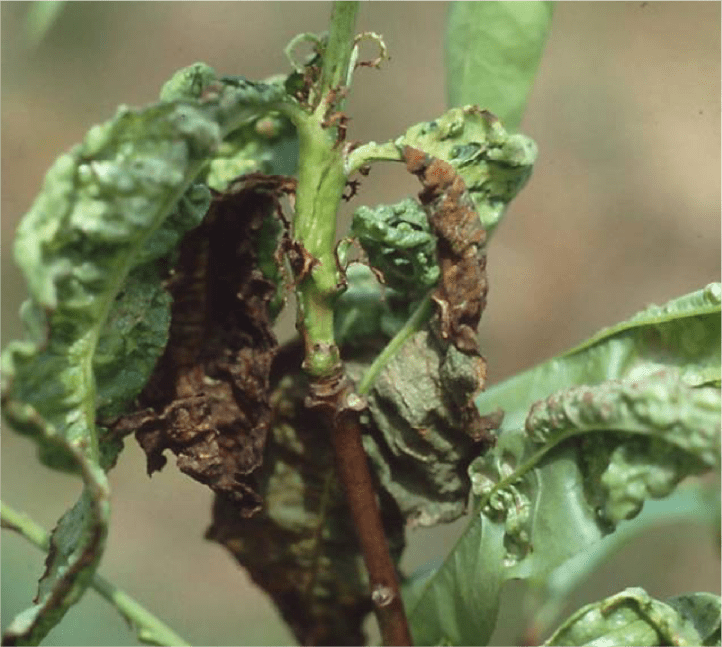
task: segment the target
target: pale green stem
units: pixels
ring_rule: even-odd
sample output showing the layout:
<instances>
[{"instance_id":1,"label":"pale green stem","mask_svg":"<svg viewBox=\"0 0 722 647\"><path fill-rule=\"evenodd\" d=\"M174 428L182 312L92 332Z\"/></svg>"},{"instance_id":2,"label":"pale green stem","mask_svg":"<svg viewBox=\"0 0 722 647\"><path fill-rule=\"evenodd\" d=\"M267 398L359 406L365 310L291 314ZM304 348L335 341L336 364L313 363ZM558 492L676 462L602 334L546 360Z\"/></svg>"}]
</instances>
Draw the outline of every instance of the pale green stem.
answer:
<instances>
[{"instance_id":1,"label":"pale green stem","mask_svg":"<svg viewBox=\"0 0 722 647\"><path fill-rule=\"evenodd\" d=\"M370 142L360 146L351 151L345 163L345 171L348 176L357 171L362 167L372 162L383 161L403 161L403 157L400 148L393 142L388 142L381 144L374 142Z\"/></svg>"},{"instance_id":2,"label":"pale green stem","mask_svg":"<svg viewBox=\"0 0 722 647\"><path fill-rule=\"evenodd\" d=\"M432 302L430 296L426 296L421 302L411 316L376 358L366 371L359 385L357 390L360 395L365 395L370 389L378 375L389 361L412 335L421 330L432 314Z\"/></svg>"},{"instance_id":3,"label":"pale green stem","mask_svg":"<svg viewBox=\"0 0 722 647\"><path fill-rule=\"evenodd\" d=\"M336 1L333 5L331 15L328 43L323 56L323 64L320 81L321 103L324 104L325 93L334 88L338 88L346 84L349 65L354 47L356 17L358 10L359 1Z\"/></svg>"},{"instance_id":4,"label":"pale green stem","mask_svg":"<svg viewBox=\"0 0 722 647\"><path fill-rule=\"evenodd\" d=\"M337 270L335 253L336 213L346 181L341 153L333 148L333 141L326 130L312 117L297 125L299 138L299 167L294 224L294 238L301 243L314 262L309 276L303 278L298 287L298 326L304 338L305 346L305 368L310 375L321 377L332 374L339 368L340 356L335 342L333 312L335 299L341 279Z\"/></svg>"},{"instance_id":5,"label":"pale green stem","mask_svg":"<svg viewBox=\"0 0 722 647\"><path fill-rule=\"evenodd\" d=\"M298 314L297 325L303 336L305 345L305 370L312 376L318 378L332 375L340 370L340 354L334 338L333 311L342 278L339 274L335 256L336 216L346 182L342 152L336 141L336 129L323 126L330 104L328 98L332 90L340 87L345 80L354 44L354 28L358 2L335 2L332 10L328 42L324 55L320 83L318 89L320 102L313 114L295 119L299 140L299 165L294 224L294 238L301 243L314 264L307 276L302 276L298 288Z\"/></svg>"},{"instance_id":6,"label":"pale green stem","mask_svg":"<svg viewBox=\"0 0 722 647\"><path fill-rule=\"evenodd\" d=\"M158 645L179 646L186 646L190 645L167 626L130 596L100 576L95 574L91 581L90 586L115 607L119 612L135 629L140 640L145 643ZM13 530L28 540L37 547L47 552L50 545L50 536L44 529L25 515L16 511L3 502L0 502L0 518L2 527Z\"/></svg>"}]
</instances>

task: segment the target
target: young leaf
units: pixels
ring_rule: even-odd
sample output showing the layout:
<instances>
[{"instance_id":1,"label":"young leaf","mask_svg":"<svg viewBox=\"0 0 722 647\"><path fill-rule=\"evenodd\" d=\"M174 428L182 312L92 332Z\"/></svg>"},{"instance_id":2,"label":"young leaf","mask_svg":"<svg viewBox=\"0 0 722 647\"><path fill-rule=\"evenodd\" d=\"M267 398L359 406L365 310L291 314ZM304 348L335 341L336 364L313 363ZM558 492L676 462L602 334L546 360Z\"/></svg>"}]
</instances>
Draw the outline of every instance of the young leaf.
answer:
<instances>
[{"instance_id":1,"label":"young leaf","mask_svg":"<svg viewBox=\"0 0 722 647\"><path fill-rule=\"evenodd\" d=\"M399 148L410 146L421 150L427 154L450 163L462 178L477 211L482 226L490 236L499 223L509 203L524 186L530 177L537 154L537 147L534 141L521 134L509 134L496 116L473 105L450 110L436 120L412 126L406 133L394 142Z\"/></svg>"},{"instance_id":2,"label":"young leaf","mask_svg":"<svg viewBox=\"0 0 722 647\"><path fill-rule=\"evenodd\" d=\"M407 302L421 297L438 282L440 273L436 260L436 239L429 226L427 215L416 199L408 198L395 205L381 205L373 209L363 206L357 209L354 213L350 235L357 238L368 256L369 264L381 272L388 287L402 294Z\"/></svg>"},{"instance_id":3,"label":"young leaf","mask_svg":"<svg viewBox=\"0 0 722 647\"><path fill-rule=\"evenodd\" d=\"M704 637L697 632L692 617L686 616L690 611L694 618L697 609L694 605L682 606L686 614L671 605L653 599L642 588L629 588L624 591L598 602L584 606L572 615L543 645L602 645L613 647L628 645L702 645ZM717 598L717 611L719 615L719 598ZM703 625L710 626L705 620Z\"/></svg>"},{"instance_id":4,"label":"young leaf","mask_svg":"<svg viewBox=\"0 0 722 647\"><path fill-rule=\"evenodd\" d=\"M455 2L450 5L446 36L446 70L448 103L450 107L474 104L497 115L508 130L515 131L519 126L549 30L553 11L553 2Z\"/></svg>"}]
</instances>

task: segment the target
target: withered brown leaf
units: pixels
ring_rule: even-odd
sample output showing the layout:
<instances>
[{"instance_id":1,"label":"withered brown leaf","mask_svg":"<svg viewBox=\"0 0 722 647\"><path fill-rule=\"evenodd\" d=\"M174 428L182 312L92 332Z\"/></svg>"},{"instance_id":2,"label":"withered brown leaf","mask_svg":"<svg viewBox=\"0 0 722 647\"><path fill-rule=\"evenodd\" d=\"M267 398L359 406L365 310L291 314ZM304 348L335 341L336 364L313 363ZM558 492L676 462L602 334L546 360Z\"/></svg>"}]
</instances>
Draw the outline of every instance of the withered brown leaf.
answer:
<instances>
[{"instance_id":1,"label":"withered brown leaf","mask_svg":"<svg viewBox=\"0 0 722 647\"><path fill-rule=\"evenodd\" d=\"M121 435L133 432L146 454L149 475L166 464L165 450L175 453L179 469L226 498L243 517L258 512L262 503L253 474L261 463L270 423L269 380L271 365L278 346L271 324L268 307L277 287L264 276L258 265L257 239L264 220L280 213L279 194L292 192L296 184L292 178L254 174L237 179L225 193L215 193L209 211L201 225L186 235L179 247L179 260L168 276L167 287L174 299L168 345L138 400L138 409L111 424L112 432Z\"/></svg>"}]
</instances>

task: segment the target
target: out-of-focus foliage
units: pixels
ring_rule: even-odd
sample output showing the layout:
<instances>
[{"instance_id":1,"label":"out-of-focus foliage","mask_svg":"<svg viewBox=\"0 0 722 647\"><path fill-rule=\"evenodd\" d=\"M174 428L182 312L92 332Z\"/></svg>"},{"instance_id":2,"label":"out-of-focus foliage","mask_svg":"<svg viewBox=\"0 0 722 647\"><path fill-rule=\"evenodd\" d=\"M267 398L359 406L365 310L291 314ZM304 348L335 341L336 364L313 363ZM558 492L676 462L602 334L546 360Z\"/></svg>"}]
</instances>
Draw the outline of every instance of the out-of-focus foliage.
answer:
<instances>
[{"instance_id":1,"label":"out-of-focus foliage","mask_svg":"<svg viewBox=\"0 0 722 647\"><path fill-rule=\"evenodd\" d=\"M519 127L550 28L554 2L500 2L494 1L476 2L460 1L450 3L446 34L446 82L448 103L450 107L474 104L497 115L508 130L513 131Z\"/></svg>"}]
</instances>

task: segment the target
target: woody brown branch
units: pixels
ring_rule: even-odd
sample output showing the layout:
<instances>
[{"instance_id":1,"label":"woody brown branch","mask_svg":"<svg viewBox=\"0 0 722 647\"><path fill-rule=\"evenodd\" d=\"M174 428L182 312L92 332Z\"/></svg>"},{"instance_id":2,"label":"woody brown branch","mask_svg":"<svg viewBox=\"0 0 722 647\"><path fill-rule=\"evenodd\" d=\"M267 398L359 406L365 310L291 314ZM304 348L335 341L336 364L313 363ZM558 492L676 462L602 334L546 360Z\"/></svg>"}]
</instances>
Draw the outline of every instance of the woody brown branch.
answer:
<instances>
[{"instance_id":1,"label":"woody brown branch","mask_svg":"<svg viewBox=\"0 0 722 647\"><path fill-rule=\"evenodd\" d=\"M365 407L365 401L354 393L344 373L339 372L336 376L313 382L307 404L323 413L330 430L338 474L345 490L350 512L356 528L361 549L368 573L372 601L384 645L411 645L412 641L399 586L399 582L395 566L391 557L381 518L380 507L375 494L375 489L361 435L360 413Z\"/></svg>"}]
</instances>

